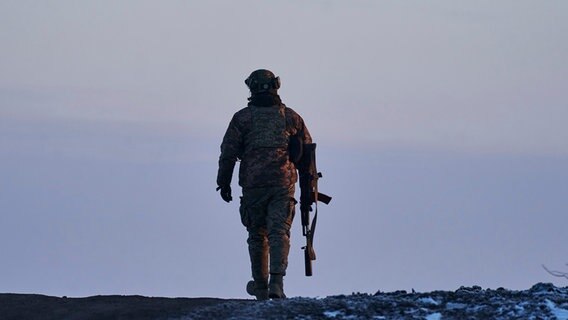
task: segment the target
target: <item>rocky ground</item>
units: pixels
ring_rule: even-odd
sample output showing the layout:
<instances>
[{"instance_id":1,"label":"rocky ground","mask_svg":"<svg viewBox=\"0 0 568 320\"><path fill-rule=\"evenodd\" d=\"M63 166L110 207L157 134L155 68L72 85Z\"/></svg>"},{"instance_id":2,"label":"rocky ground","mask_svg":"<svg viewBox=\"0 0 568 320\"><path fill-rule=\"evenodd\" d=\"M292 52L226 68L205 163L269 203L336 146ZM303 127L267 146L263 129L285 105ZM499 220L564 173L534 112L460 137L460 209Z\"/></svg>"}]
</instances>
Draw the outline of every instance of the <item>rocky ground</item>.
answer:
<instances>
[{"instance_id":1,"label":"rocky ground","mask_svg":"<svg viewBox=\"0 0 568 320\"><path fill-rule=\"evenodd\" d=\"M425 319L429 320L444 319L551 319L568 320L568 287L559 288L549 284L540 283L527 290L515 291L499 288L495 290L476 287L462 287L455 291L436 291L424 293L410 293L403 291L369 294L357 294L333 296L322 298L304 298L300 297L277 301L232 300L209 298L156 298L136 296L100 296L84 298L60 298L36 295L0 294L0 319L160 319L177 320L200 319Z\"/></svg>"}]
</instances>

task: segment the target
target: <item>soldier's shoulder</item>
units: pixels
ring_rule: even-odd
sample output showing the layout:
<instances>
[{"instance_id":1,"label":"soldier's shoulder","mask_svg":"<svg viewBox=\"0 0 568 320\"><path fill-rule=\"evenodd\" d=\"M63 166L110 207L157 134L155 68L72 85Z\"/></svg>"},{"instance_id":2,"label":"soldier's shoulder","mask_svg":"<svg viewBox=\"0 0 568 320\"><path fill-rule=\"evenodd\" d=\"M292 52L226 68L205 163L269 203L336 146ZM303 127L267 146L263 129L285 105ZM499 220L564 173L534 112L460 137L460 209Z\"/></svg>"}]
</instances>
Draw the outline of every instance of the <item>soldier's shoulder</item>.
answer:
<instances>
[{"instance_id":1,"label":"soldier's shoulder","mask_svg":"<svg viewBox=\"0 0 568 320\"><path fill-rule=\"evenodd\" d=\"M236 112L233 116L234 119L237 120L241 120L241 119L250 117L250 107L244 107Z\"/></svg>"},{"instance_id":2,"label":"soldier's shoulder","mask_svg":"<svg viewBox=\"0 0 568 320\"><path fill-rule=\"evenodd\" d=\"M303 121L302 117L293 109L289 107L285 106L285 110L287 117L288 117L294 120L298 121Z\"/></svg>"},{"instance_id":3,"label":"soldier's shoulder","mask_svg":"<svg viewBox=\"0 0 568 320\"><path fill-rule=\"evenodd\" d=\"M246 128L249 124L251 118L251 114L250 107L245 107L236 112L233 116L231 122L230 126L232 126L241 129Z\"/></svg>"}]
</instances>

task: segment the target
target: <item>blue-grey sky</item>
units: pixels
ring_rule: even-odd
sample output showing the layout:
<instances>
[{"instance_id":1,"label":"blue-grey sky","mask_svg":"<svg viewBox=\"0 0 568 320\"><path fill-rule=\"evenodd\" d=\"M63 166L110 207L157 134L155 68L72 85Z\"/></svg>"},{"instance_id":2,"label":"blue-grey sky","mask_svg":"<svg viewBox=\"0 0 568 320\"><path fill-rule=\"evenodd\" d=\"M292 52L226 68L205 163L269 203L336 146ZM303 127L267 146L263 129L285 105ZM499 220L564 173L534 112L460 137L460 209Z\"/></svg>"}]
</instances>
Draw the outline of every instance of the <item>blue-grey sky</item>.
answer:
<instances>
[{"instance_id":1,"label":"blue-grey sky","mask_svg":"<svg viewBox=\"0 0 568 320\"><path fill-rule=\"evenodd\" d=\"M160 296L245 297L244 286L250 275L245 230L240 224L237 203L225 204L214 191L220 140L233 113L246 105L247 91L243 81L254 68L269 68L282 78L281 98L303 116L318 146L318 168L325 173L319 189L334 196L333 205L322 207L315 244L318 255L312 279L303 276L301 228L295 221L286 287L288 295L317 296L356 292L450 289L465 285L522 289L542 280L565 286L566 280L551 277L540 266L567 270L566 233L568 202L568 102L565 92L568 82L568 3L564 1L267 1L18 1L0 1L0 255L0 292L30 292L54 295L137 294ZM234 180L234 197L241 193Z\"/></svg>"}]
</instances>

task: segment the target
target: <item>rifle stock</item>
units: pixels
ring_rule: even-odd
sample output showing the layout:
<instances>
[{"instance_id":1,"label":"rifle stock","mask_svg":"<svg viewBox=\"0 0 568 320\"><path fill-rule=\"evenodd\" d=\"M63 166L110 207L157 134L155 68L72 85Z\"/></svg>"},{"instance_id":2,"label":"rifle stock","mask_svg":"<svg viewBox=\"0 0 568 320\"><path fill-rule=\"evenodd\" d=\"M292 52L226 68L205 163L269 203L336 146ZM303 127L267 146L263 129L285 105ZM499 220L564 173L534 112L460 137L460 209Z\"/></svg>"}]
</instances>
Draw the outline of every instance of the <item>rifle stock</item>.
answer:
<instances>
[{"instance_id":1,"label":"rifle stock","mask_svg":"<svg viewBox=\"0 0 568 320\"><path fill-rule=\"evenodd\" d=\"M305 267L305 275L308 276L308 277L313 275L312 264L311 260L312 261L306 248L304 248Z\"/></svg>"},{"instance_id":2,"label":"rifle stock","mask_svg":"<svg viewBox=\"0 0 568 320\"><path fill-rule=\"evenodd\" d=\"M305 275L308 276L313 276L312 261L316 259L315 257L315 253L313 249L313 247L311 247L305 246L307 247L303 247L304 251L305 265Z\"/></svg>"}]
</instances>

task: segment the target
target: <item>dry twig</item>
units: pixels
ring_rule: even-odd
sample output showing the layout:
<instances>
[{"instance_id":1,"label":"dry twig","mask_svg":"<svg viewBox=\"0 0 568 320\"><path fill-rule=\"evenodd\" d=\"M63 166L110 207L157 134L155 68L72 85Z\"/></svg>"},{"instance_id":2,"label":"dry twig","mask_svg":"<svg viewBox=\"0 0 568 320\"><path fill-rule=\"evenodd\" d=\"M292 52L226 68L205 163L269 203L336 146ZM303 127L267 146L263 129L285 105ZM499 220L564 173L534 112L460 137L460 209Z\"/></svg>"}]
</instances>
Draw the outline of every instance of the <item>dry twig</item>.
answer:
<instances>
[{"instance_id":1,"label":"dry twig","mask_svg":"<svg viewBox=\"0 0 568 320\"><path fill-rule=\"evenodd\" d=\"M558 271L550 270L544 265L541 266L550 274L557 277L563 277L568 279L568 272L564 272ZM566 264L567 265L568 267L568 264Z\"/></svg>"}]
</instances>

